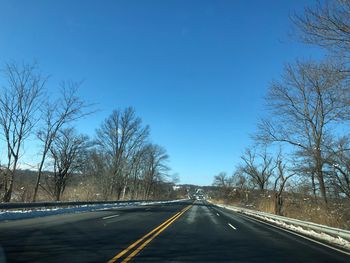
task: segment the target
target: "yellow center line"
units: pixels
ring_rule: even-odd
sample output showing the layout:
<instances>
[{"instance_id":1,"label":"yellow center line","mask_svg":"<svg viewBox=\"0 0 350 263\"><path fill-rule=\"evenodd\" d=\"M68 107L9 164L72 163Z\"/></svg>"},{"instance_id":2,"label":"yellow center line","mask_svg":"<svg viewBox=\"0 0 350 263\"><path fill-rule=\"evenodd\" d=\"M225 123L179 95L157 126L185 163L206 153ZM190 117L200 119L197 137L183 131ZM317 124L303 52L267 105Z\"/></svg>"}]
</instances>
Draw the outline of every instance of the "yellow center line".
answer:
<instances>
[{"instance_id":1,"label":"yellow center line","mask_svg":"<svg viewBox=\"0 0 350 263\"><path fill-rule=\"evenodd\" d=\"M183 213L188 210L191 206L191 205L186 207L179 212L174 215L170 218L168 219L160 225L133 243L128 247L119 253L114 257L108 261L108 263L112 263L117 261L117 260L123 256L140 243L147 238L160 229L164 226L168 224L169 222L173 222L172 220L176 218L177 219L179 215Z\"/></svg>"},{"instance_id":2,"label":"yellow center line","mask_svg":"<svg viewBox=\"0 0 350 263\"><path fill-rule=\"evenodd\" d=\"M121 262L124 263L125 263L129 261L134 257L144 248L156 237L168 227L180 217L189 209L192 207L190 206L189 206L184 210L164 226L157 232L147 240L143 243L136 249L126 258Z\"/></svg>"},{"instance_id":3,"label":"yellow center line","mask_svg":"<svg viewBox=\"0 0 350 263\"><path fill-rule=\"evenodd\" d=\"M148 233L147 234L136 241L128 247L122 251L110 260L107 262L110 263L114 262L118 259L124 255L130 250L133 248L145 239L155 232L164 225L180 213L180 211L173 216L154 229Z\"/></svg>"}]
</instances>

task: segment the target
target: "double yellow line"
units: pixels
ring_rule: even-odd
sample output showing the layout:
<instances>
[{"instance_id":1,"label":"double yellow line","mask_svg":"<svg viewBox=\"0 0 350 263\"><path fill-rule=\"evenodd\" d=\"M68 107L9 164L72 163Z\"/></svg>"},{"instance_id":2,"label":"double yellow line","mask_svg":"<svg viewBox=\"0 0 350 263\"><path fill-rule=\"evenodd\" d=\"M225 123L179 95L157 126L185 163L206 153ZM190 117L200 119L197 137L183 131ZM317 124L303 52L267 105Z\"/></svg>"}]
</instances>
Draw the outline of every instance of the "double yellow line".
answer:
<instances>
[{"instance_id":1,"label":"double yellow line","mask_svg":"<svg viewBox=\"0 0 350 263\"><path fill-rule=\"evenodd\" d=\"M188 210L193 206L189 205L183 209L154 229L133 243L128 247L108 261L108 263L113 263L120 259L133 249L134 249L125 259L120 262L124 263L129 261L134 257L144 248L156 237L180 217ZM134 248L138 245L139 245L135 250Z\"/></svg>"}]
</instances>

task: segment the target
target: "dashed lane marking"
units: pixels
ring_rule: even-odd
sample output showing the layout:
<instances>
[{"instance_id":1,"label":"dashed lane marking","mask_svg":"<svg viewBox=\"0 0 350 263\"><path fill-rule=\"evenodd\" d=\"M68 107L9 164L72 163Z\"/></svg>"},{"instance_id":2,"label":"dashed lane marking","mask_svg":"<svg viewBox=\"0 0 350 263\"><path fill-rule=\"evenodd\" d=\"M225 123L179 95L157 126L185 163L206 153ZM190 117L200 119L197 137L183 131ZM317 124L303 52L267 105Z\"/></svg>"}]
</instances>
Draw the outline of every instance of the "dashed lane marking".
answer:
<instances>
[{"instance_id":1,"label":"dashed lane marking","mask_svg":"<svg viewBox=\"0 0 350 263\"><path fill-rule=\"evenodd\" d=\"M108 216L101 218L104 220L116 217L120 216L118 215L110 215L112 216Z\"/></svg>"},{"instance_id":2,"label":"dashed lane marking","mask_svg":"<svg viewBox=\"0 0 350 263\"><path fill-rule=\"evenodd\" d=\"M229 226L235 230L237 230L237 228L232 225L233 224L228 223Z\"/></svg>"}]
</instances>

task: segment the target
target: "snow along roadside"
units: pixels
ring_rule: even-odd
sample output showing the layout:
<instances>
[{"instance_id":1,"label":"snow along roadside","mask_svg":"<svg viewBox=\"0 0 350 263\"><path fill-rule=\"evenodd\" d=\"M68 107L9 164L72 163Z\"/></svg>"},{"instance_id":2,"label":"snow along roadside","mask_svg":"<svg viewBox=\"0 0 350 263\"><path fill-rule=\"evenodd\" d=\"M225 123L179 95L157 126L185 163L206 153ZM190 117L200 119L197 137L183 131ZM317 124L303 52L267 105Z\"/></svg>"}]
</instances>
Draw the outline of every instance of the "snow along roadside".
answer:
<instances>
[{"instance_id":1,"label":"snow along roadside","mask_svg":"<svg viewBox=\"0 0 350 263\"><path fill-rule=\"evenodd\" d=\"M110 204L83 205L71 207L64 207L66 208L61 207L43 208L30 209L20 210L4 210L0 211L0 221L7 220L25 219L30 218L47 216L52 215L64 214L69 213L78 213L96 211L125 207L150 205L157 204L162 204L178 202L184 201L189 199L178 199L180 200L158 201L150 201L130 202Z\"/></svg>"},{"instance_id":2,"label":"snow along roadside","mask_svg":"<svg viewBox=\"0 0 350 263\"><path fill-rule=\"evenodd\" d=\"M280 227L304 235L313 239L325 241L325 242L342 248L350 252L350 242L339 236L336 237L322 232L317 232L311 229L307 229L297 225L291 224L293 223L288 223L262 215L258 215L259 211L253 211L251 212L242 210L238 208L224 205L218 204L213 203L214 205L234 211L251 217L259 219L263 221Z\"/></svg>"}]
</instances>

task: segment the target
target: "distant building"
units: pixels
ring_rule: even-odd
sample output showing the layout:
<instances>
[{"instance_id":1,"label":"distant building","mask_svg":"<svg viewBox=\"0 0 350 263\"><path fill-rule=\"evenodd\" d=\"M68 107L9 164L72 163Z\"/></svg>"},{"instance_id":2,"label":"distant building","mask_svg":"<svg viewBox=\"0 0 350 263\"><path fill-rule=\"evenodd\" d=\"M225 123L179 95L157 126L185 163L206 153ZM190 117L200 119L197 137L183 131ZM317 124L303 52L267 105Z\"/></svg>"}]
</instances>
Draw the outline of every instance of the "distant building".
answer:
<instances>
[{"instance_id":1,"label":"distant building","mask_svg":"<svg viewBox=\"0 0 350 263\"><path fill-rule=\"evenodd\" d=\"M181 186L177 185L174 185L173 188L173 190L177 190L181 189Z\"/></svg>"}]
</instances>

